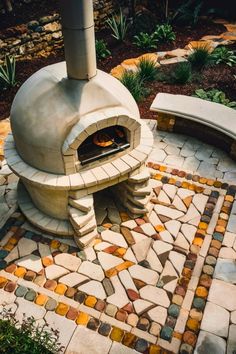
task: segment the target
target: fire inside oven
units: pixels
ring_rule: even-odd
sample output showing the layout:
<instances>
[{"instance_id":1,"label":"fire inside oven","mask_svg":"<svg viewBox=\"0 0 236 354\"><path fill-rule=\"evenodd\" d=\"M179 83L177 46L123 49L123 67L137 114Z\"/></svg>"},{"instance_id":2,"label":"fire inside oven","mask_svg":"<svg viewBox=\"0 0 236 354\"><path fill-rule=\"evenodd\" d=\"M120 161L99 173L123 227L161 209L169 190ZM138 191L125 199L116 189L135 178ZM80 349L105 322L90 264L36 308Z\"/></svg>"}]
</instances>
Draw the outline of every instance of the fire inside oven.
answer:
<instances>
[{"instance_id":1,"label":"fire inside oven","mask_svg":"<svg viewBox=\"0 0 236 354\"><path fill-rule=\"evenodd\" d=\"M120 126L116 125L116 126L109 127L98 131L87 138L80 146L78 150L78 156L80 161L82 165L92 162L96 160L116 153L124 150L130 147L130 145L127 140L124 128Z\"/></svg>"}]
</instances>

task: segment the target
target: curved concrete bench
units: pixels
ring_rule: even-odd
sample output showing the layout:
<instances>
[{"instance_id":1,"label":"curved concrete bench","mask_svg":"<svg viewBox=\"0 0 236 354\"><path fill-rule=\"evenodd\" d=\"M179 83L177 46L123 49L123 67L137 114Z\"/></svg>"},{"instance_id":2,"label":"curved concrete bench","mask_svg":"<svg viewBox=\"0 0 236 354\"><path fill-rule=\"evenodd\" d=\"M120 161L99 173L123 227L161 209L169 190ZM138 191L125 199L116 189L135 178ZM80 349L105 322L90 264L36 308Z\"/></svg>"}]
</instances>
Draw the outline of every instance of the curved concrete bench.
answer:
<instances>
[{"instance_id":1,"label":"curved concrete bench","mask_svg":"<svg viewBox=\"0 0 236 354\"><path fill-rule=\"evenodd\" d=\"M182 95L177 95L165 93L158 93L155 98L150 108L151 111L158 112L158 127L162 130L173 130L173 128L176 124L179 117L187 121L186 131L189 133L187 129L191 127L189 120L193 122L199 123L208 127L207 132L216 131L224 134L225 138L229 136L228 143L229 147L228 151L230 152L232 157L236 159L236 110L232 109L221 104L215 103L198 98Z\"/></svg>"}]
</instances>

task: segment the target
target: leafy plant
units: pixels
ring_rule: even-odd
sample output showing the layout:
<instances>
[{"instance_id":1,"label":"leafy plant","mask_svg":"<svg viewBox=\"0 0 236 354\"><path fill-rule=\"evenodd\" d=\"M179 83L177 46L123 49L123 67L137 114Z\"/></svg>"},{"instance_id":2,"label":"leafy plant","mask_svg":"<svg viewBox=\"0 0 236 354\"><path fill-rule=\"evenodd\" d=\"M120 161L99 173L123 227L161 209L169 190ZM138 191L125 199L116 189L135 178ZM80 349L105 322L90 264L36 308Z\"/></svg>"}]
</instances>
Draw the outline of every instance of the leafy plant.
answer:
<instances>
[{"instance_id":1,"label":"leafy plant","mask_svg":"<svg viewBox=\"0 0 236 354\"><path fill-rule=\"evenodd\" d=\"M206 100L211 101L217 103L219 103L231 108L236 109L236 102L234 101L230 101L226 96L224 92L217 89L213 89L206 91L203 89L198 89L194 92L196 93L192 96L197 97Z\"/></svg>"},{"instance_id":2,"label":"leafy plant","mask_svg":"<svg viewBox=\"0 0 236 354\"><path fill-rule=\"evenodd\" d=\"M223 46L221 47L219 47L214 50L211 56L216 65L221 63L225 64L229 66L232 66L236 64L236 56L234 53L234 52Z\"/></svg>"},{"instance_id":3,"label":"leafy plant","mask_svg":"<svg viewBox=\"0 0 236 354\"><path fill-rule=\"evenodd\" d=\"M171 42L175 40L176 38L176 36L173 30L171 25L166 23L167 24L159 25L157 26L155 31L154 33L154 37L160 42Z\"/></svg>"},{"instance_id":4,"label":"leafy plant","mask_svg":"<svg viewBox=\"0 0 236 354\"><path fill-rule=\"evenodd\" d=\"M5 86L9 87L13 87L17 84L15 75L16 67L15 57L11 56L7 56L6 55L4 64L0 66L0 81L2 81L4 87Z\"/></svg>"},{"instance_id":5,"label":"leafy plant","mask_svg":"<svg viewBox=\"0 0 236 354\"><path fill-rule=\"evenodd\" d=\"M200 70L201 70L211 62L211 54L209 53L209 49L206 45L206 47L200 47L193 50L192 51L188 58L188 60L191 64L193 69Z\"/></svg>"},{"instance_id":6,"label":"leafy plant","mask_svg":"<svg viewBox=\"0 0 236 354\"><path fill-rule=\"evenodd\" d=\"M141 100L145 95L147 92L143 85L143 81L142 81L137 73L131 72L133 71L126 70L121 77L120 80L124 86L128 89L134 98L137 102Z\"/></svg>"},{"instance_id":7,"label":"leafy plant","mask_svg":"<svg viewBox=\"0 0 236 354\"><path fill-rule=\"evenodd\" d=\"M151 49L156 49L157 45L157 39L154 34L155 33L150 34L142 32L138 33L140 34L134 36L134 44L139 48L148 50Z\"/></svg>"},{"instance_id":8,"label":"leafy plant","mask_svg":"<svg viewBox=\"0 0 236 354\"><path fill-rule=\"evenodd\" d=\"M145 81L153 81L156 79L157 75L158 69L155 62L152 60L145 58L143 58L139 61L137 75L139 76L140 80Z\"/></svg>"},{"instance_id":9,"label":"leafy plant","mask_svg":"<svg viewBox=\"0 0 236 354\"><path fill-rule=\"evenodd\" d=\"M183 24L188 25L195 26L197 23L199 19L200 13L203 3L203 1L195 0L190 0L188 1L183 3L177 10L174 14L172 18L172 20L174 20Z\"/></svg>"},{"instance_id":10,"label":"leafy plant","mask_svg":"<svg viewBox=\"0 0 236 354\"><path fill-rule=\"evenodd\" d=\"M113 37L119 41L124 41L125 37L126 37L127 31L130 25L127 20L126 16L124 16L121 9L120 8L120 12L118 16L114 16L114 15L106 21L113 33L112 34Z\"/></svg>"},{"instance_id":11,"label":"leafy plant","mask_svg":"<svg viewBox=\"0 0 236 354\"><path fill-rule=\"evenodd\" d=\"M190 81L192 76L191 66L189 62L181 62L177 64L172 72L170 77L170 81L179 84L184 84Z\"/></svg>"},{"instance_id":12,"label":"leafy plant","mask_svg":"<svg viewBox=\"0 0 236 354\"><path fill-rule=\"evenodd\" d=\"M108 51L107 44L103 39L99 39L101 40L97 40L95 41L96 51L96 55L98 60L104 59L111 55L111 53L109 49Z\"/></svg>"},{"instance_id":13,"label":"leafy plant","mask_svg":"<svg viewBox=\"0 0 236 354\"><path fill-rule=\"evenodd\" d=\"M26 318L24 317L21 324L15 319L14 315L9 312L5 310L3 314L4 320L0 320L0 345L2 354L43 354L48 354L57 353L57 354L63 350L63 347L58 343L59 333L57 330L49 329L47 325L41 326L35 324L35 319L32 317Z\"/></svg>"}]
</instances>

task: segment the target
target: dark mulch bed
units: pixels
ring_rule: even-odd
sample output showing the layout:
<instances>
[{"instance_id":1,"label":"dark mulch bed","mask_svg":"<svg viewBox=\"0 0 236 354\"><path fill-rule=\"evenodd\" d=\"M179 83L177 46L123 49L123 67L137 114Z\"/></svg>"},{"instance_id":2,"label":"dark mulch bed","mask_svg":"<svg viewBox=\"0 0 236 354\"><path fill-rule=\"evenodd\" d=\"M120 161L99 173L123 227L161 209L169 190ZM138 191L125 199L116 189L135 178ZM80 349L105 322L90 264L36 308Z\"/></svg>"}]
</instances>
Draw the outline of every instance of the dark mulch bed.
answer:
<instances>
[{"instance_id":1,"label":"dark mulch bed","mask_svg":"<svg viewBox=\"0 0 236 354\"><path fill-rule=\"evenodd\" d=\"M176 85L160 82L154 82L148 85L151 94L138 104L143 118L150 118L154 115L148 110L156 94L160 92L178 93L190 95L194 92L196 88L217 88L223 90L232 100L236 100L236 81L233 75L236 75L236 68L230 68L226 66L215 66L215 67L204 70L199 81L186 84L187 85ZM48 58L43 58L17 62L16 70L18 85L5 91L0 91L0 120L9 116L12 101L17 91L23 82L36 71L47 65L64 60L64 54L62 49L54 51ZM179 47L184 48L191 40L199 40L202 36L212 34L216 35L225 31L225 27L219 24L216 24L209 20L200 20L195 28L179 26L173 26L176 33L176 41L172 43L159 44L156 51L162 51L171 50ZM96 37L105 39L108 43L108 46L112 53L111 57L103 61L98 63L98 68L107 72L127 58L137 57L145 52L138 49L132 43L132 37L131 32L129 37L125 43L119 43L113 38L108 30L104 30L96 33ZM9 21L9 27L28 22L29 20L38 18L45 15L51 14L58 10L58 5L55 0L43 0L39 9L36 3L31 3L31 7L25 4L23 11L17 10L17 18L11 17L11 19L0 16L0 20L2 31L0 31L0 35L7 29L7 21ZM3 17L5 22L1 22Z\"/></svg>"}]
</instances>

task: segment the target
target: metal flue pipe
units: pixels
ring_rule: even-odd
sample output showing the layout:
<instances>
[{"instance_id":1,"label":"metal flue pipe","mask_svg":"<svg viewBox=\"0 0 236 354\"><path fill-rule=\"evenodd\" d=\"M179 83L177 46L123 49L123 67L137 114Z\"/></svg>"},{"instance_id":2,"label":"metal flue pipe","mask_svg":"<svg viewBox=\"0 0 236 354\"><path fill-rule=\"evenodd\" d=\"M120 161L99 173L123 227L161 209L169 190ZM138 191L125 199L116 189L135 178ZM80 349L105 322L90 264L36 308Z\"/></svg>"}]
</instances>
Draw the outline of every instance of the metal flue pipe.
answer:
<instances>
[{"instance_id":1,"label":"metal flue pipe","mask_svg":"<svg viewBox=\"0 0 236 354\"><path fill-rule=\"evenodd\" d=\"M68 77L71 79L84 80L88 80L96 75L96 59L95 38L94 25L93 4L93 0L61 0L61 6L62 28L64 39L65 55Z\"/></svg>"}]
</instances>

